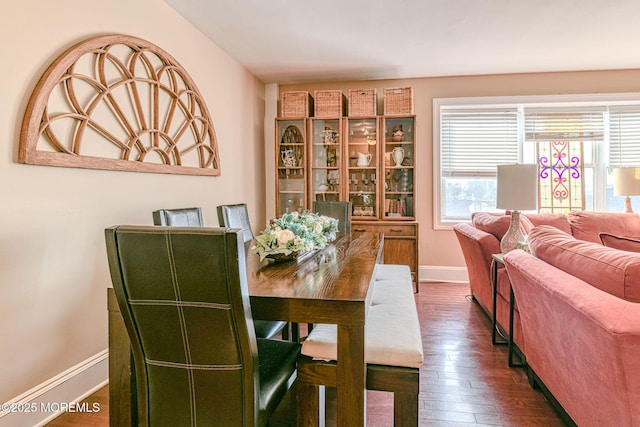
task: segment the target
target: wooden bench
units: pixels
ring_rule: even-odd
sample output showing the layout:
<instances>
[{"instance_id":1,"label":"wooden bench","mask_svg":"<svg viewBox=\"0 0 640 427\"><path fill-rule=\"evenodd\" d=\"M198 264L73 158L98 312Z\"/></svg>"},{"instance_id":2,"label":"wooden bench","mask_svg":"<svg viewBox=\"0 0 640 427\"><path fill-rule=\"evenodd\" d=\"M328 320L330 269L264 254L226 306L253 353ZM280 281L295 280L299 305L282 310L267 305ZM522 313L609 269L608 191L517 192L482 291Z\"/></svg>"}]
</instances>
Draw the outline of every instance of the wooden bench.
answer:
<instances>
[{"instance_id":1,"label":"wooden bench","mask_svg":"<svg viewBox=\"0 0 640 427\"><path fill-rule=\"evenodd\" d=\"M379 265L376 269L371 298L366 324L365 358L367 366L366 389L384 391L394 393L394 426L399 427L416 427L418 423L419 370L423 360L422 342L410 271L407 266L393 265ZM336 325L318 324L303 342L302 353L298 366L298 397L306 408L305 413L313 414L311 419L305 420L305 425L319 425L321 417L320 410L320 386L336 387L337 331Z\"/></svg>"}]
</instances>

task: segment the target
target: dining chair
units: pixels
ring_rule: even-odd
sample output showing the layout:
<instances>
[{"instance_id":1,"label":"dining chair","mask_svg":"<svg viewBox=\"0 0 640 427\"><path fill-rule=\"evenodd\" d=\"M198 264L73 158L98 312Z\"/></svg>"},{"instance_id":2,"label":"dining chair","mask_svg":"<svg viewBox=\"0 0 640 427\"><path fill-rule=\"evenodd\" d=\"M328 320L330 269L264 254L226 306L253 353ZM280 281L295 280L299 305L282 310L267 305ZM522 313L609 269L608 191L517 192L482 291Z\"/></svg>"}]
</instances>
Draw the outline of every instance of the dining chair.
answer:
<instances>
[{"instance_id":1,"label":"dining chair","mask_svg":"<svg viewBox=\"0 0 640 427\"><path fill-rule=\"evenodd\" d=\"M199 207L195 207L191 208L169 209L161 209L157 210L152 213L153 217L154 225L169 226L190 226L194 227L199 226L204 226L201 208Z\"/></svg>"},{"instance_id":2,"label":"dining chair","mask_svg":"<svg viewBox=\"0 0 640 427\"><path fill-rule=\"evenodd\" d=\"M220 226L228 227L241 228L243 232L244 243L245 242L251 241L254 237L249 218L247 205L243 203L242 204L220 205L217 208L218 218Z\"/></svg>"},{"instance_id":3,"label":"dining chair","mask_svg":"<svg viewBox=\"0 0 640 427\"><path fill-rule=\"evenodd\" d=\"M189 425L266 426L271 415L297 377L296 362L300 352L300 345L293 342L255 338L247 285L245 253L241 231L217 228L129 226L124 225L107 228L105 234L109 266L115 294L131 343L135 372L138 425Z\"/></svg>"},{"instance_id":4,"label":"dining chair","mask_svg":"<svg viewBox=\"0 0 640 427\"><path fill-rule=\"evenodd\" d=\"M153 212L153 217L154 225L167 226L180 226L203 227L204 225L202 218L201 207L193 208L171 209L160 209ZM271 321L255 319L254 324L256 336L260 338L275 338L278 334L282 333L284 339L289 339L290 334L287 326L287 322L281 321ZM227 226L230 228L241 228L243 239L246 239L247 233L245 229L239 225Z\"/></svg>"},{"instance_id":5,"label":"dining chair","mask_svg":"<svg viewBox=\"0 0 640 427\"><path fill-rule=\"evenodd\" d=\"M247 205L243 203L241 204L221 205L217 207L219 225L222 227L237 228L241 229L244 243L250 242L254 237L249 218ZM259 320L255 319L254 322L256 330L256 334L261 337L272 338L281 333L284 339L289 339L292 333L295 342L298 338L296 331L290 332L288 323L283 321L275 321Z\"/></svg>"},{"instance_id":6,"label":"dining chair","mask_svg":"<svg viewBox=\"0 0 640 427\"><path fill-rule=\"evenodd\" d=\"M313 209L316 213L338 219L338 231L345 233L351 232L351 202L341 201L314 201Z\"/></svg>"}]
</instances>

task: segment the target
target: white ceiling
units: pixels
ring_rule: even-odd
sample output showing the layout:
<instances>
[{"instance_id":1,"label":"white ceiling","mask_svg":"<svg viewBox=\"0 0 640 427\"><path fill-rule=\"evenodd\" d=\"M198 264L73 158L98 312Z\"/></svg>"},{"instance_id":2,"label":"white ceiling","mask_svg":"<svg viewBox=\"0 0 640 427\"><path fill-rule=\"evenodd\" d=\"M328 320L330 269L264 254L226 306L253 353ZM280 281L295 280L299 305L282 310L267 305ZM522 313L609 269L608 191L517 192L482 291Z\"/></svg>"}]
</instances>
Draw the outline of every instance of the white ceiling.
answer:
<instances>
[{"instance_id":1,"label":"white ceiling","mask_svg":"<svg viewBox=\"0 0 640 427\"><path fill-rule=\"evenodd\" d=\"M640 0L285 0L164 0L195 26L265 83L292 83L339 80L357 80L510 73L640 68Z\"/></svg>"}]
</instances>

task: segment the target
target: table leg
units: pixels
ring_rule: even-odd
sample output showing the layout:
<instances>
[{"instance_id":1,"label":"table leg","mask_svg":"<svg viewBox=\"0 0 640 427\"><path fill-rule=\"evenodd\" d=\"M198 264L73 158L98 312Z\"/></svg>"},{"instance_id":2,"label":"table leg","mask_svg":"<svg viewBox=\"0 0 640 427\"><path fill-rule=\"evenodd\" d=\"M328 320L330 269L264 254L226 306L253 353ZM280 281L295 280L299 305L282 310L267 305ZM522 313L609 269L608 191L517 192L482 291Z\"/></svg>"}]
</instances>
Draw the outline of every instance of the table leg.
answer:
<instances>
[{"instance_id":1,"label":"table leg","mask_svg":"<svg viewBox=\"0 0 640 427\"><path fill-rule=\"evenodd\" d=\"M337 373L337 426L342 427L365 426L365 408L366 366L364 358L364 348L365 336L364 325L350 326L338 325L338 341L337 350L338 354Z\"/></svg>"},{"instance_id":2,"label":"table leg","mask_svg":"<svg viewBox=\"0 0 640 427\"><path fill-rule=\"evenodd\" d=\"M519 363L513 362L514 346L513 337L514 333L513 324L514 310L515 298L511 284L509 287L510 291L509 312L509 329L508 352L508 367L523 367L527 364L522 359Z\"/></svg>"},{"instance_id":3,"label":"table leg","mask_svg":"<svg viewBox=\"0 0 640 427\"><path fill-rule=\"evenodd\" d=\"M319 400L320 396L320 391L318 386L312 384L302 383L297 383L296 397L297 409L297 427L316 427L320 426Z\"/></svg>"},{"instance_id":4,"label":"table leg","mask_svg":"<svg viewBox=\"0 0 640 427\"><path fill-rule=\"evenodd\" d=\"M499 341L497 339L497 299L498 275L499 263L493 258L491 266L491 275L493 307L492 318L492 333L491 337L493 345L503 344L507 344L505 340Z\"/></svg>"}]
</instances>

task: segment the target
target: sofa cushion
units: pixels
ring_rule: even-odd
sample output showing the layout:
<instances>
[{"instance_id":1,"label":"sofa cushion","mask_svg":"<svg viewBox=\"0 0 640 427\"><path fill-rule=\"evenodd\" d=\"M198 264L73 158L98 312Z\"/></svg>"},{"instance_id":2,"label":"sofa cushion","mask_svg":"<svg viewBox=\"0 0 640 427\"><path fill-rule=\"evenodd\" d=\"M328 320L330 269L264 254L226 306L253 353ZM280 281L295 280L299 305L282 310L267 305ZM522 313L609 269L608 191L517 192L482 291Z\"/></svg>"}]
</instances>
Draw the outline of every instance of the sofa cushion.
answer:
<instances>
[{"instance_id":1,"label":"sofa cushion","mask_svg":"<svg viewBox=\"0 0 640 427\"><path fill-rule=\"evenodd\" d=\"M571 228L567 216L563 214L545 213L535 213L531 214L527 213L522 215L521 218L524 217L528 220L531 225L527 230L525 227L525 232L528 233L534 226L543 225L549 225L554 227L566 233L571 234L572 233Z\"/></svg>"},{"instance_id":2,"label":"sofa cushion","mask_svg":"<svg viewBox=\"0 0 640 427\"><path fill-rule=\"evenodd\" d=\"M640 215L632 213L612 212L576 211L571 211L568 216L569 221L571 228L571 233L575 238L586 241L597 243L601 242L599 235L602 231L620 236L626 236L631 237L636 236L640 236Z\"/></svg>"},{"instance_id":3,"label":"sofa cushion","mask_svg":"<svg viewBox=\"0 0 640 427\"><path fill-rule=\"evenodd\" d=\"M623 237L608 233L600 233L599 236L602 243L605 246L621 250L633 252L640 252L640 240L628 237Z\"/></svg>"},{"instance_id":4,"label":"sofa cushion","mask_svg":"<svg viewBox=\"0 0 640 427\"><path fill-rule=\"evenodd\" d=\"M500 241L509 228L511 216L509 215L486 212L476 212L472 214L472 224L478 229L493 235Z\"/></svg>"},{"instance_id":5,"label":"sofa cushion","mask_svg":"<svg viewBox=\"0 0 640 427\"><path fill-rule=\"evenodd\" d=\"M580 240L551 226L542 225L533 228L529 236L528 242L531 253L538 258L608 293L632 302L640 302L640 253L634 253L611 248L595 243Z\"/></svg>"}]
</instances>

